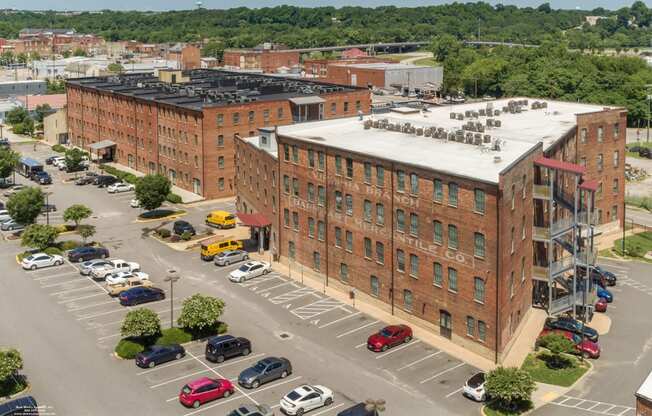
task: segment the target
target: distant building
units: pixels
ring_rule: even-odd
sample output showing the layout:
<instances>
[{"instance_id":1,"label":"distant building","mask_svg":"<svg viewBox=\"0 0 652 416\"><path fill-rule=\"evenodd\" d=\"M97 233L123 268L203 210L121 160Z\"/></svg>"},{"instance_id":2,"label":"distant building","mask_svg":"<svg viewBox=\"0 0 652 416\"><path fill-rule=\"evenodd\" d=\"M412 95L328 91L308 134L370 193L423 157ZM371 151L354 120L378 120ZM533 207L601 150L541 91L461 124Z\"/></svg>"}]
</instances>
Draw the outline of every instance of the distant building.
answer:
<instances>
[{"instance_id":1,"label":"distant building","mask_svg":"<svg viewBox=\"0 0 652 416\"><path fill-rule=\"evenodd\" d=\"M196 69L201 67L200 54L200 50L197 46L190 44L185 44L177 43L168 49L166 60L178 62L176 69L187 70Z\"/></svg>"},{"instance_id":2,"label":"distant building","mask_svg":"<svg viewBox=\"0 0 652 416\"><path fill-rule=\"evenodd\" d=\"M635 394L636 400L636 416L652 416L652 371L646 378L638 389Z\"/></svg>"},{"instance_id":3,"label":"distant building","mask_svg":"<svg viewBox=\"0 0 652 416\"><path fill-rule=\"evenodd\" d=\"M319 78L328 79L328 67L331 65L335 65L367 63L393 63L394 61L377 57L366 56L362 56L343 59L313 59L309 58L303 60L303 69L305 77L310 78Z\"/></svg>"},{"instance_id":4,"label":"distant building","mask_svg":"<svg viewBox=\"0 0 652 416\"><path fill-rule=\"evenodd\" d=\"M0 82L0 97L5 97L34 94L45 94L47 90L46 82L42 80L22 80L18 81L8 81Z\"/></svg>"},{"instance_id":5,"label":"distant building","mask_svg":"<svg viewBox=\"0 0 652 416\"><path fill-rule=\"evenodd\" d=\"M66 144L68 140L67 115L66 107L63 108L44 117L43 124L44 138L45 142L51 145L60 144Z\"/></svg>"},{"instance_id":6,"label":"distant building","mask_svg":"<svg viewBox=\"0 0 652 416\"><path fill-rule=\"evenodd\" d=\"M228 49L224 51L224 66L231 69L252 70L260 70L264 73L276 73L282 67L288 68L298 67L300 63L300 53L296 51L286 49L281 45L266 43L250 49Z\"/></svg>"},{"instance_id":7,"label":"distant building","mask_svg":"<svg viewBox=\"0 0 652 416\"><path fill-rule=\"evenodd\" d=\"M366 57L369 55L364 51L363 51L358 48L352 48L346 50L342 52L341 57L343 59L348 59Z\"/></svg>"},{"instance_id":8,"label":"distant building","mask_svg":"<svg viewBox=\"0 0 652 416\"><path fill-rule=\"evenodd\" d=\"M200 59L200 64L201 68L215 68L219 66L220 62L217 58L213 57L203 57L201 58Z\"/></svg>"},{"instance_id":9,"label":"distant building","mask_svg":"<svg viewBox=\"0 0 652 416\"><path fill-rule=\"evenodd\" d=\"M604 16L585 16L585 21L591 26L595 26L600 20L608 18Z\"/></svg>"},{"instance_id":10,"label":"distant building","mask_svg":"<svg viewBox=\"0 0 652 416\"><path fill-rule=\"evenodd\" d=\"M21 96L17 97L17 101L21 103L23 107L27 108L30 113L34 112L38 106L48 104L52 110L58 110L63 108L66 106L67 100L66 94L52 94L48 95L35 95Z\"/></svg>"},{"instance_id":11,"label":"distant building","mask_svg":"<svg viewBox=\"0 0 652 416\"><path fill-rule=\"evenodd\" d=\"M340 84L402 90L407 89L411 90L428 88L437 90L441 87L443 80L443 67L419 66L410 64L392 63L345 63L341 64L334 64L329 66L326 81Z\"/></svg>"}]
</instances>

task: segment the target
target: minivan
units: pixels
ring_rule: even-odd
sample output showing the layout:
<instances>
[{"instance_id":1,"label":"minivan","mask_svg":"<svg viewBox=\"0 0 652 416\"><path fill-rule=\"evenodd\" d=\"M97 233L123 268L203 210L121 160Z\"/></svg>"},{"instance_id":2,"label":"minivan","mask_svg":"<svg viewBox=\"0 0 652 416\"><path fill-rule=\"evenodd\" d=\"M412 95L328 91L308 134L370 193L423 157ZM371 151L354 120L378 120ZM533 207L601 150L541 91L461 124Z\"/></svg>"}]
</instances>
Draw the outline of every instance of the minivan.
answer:
<instances>
[{"instance_id":1,"label":"minivan","mask_svg":"<svg viewBox=\"0 0 652 416\"><path fill-rule=\"evenodd\" d=\"M231 239L227 237L217 237L212 239L206 240L201 244L201 259L207 261L212 261L214 258L214 256L224 251L231 250L240 250L244 248L243 242L238 240Z\"/></svg>"},{"instance_id":2,"label":"minivan","mask_svg":"<svg viewBox=\"0 0 652 416\"><path fill-rule=\"evenodd\" d=\"M205 356L208 361L221 363L226 359L238 356L247 356L251 351L251 343L248 339L240 337L237 338L230 335L222 335L210 338L207 342L205 352Z\"/></svg>"},{"instance_id":3,"label":"minivan","mask_svg":"<svg viewBox=\"0 0 652 416\"><path fill-rule=\"evenodd\" d=\"M228 212L219 210L210 212L207 216L205 221L207 225L222 229L227 228L234 228L236 225L235 216Z\"/></svg>"}]
</instances>

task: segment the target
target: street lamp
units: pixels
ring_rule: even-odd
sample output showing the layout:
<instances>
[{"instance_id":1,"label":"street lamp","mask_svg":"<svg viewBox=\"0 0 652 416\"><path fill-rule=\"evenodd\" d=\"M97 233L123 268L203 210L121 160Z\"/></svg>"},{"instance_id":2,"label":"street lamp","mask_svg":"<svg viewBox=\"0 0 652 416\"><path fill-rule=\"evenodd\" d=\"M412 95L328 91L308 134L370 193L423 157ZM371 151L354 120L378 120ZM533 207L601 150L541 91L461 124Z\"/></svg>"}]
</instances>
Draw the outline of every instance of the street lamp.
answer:
<instances>
[{"instance_id":1,"label":"street lamp","mask_svg":"<svg viewBox=\"0 0 652 416\"><path fill-rule=\"evenodd\" d=\"M373 415L378 416L380 412L384 412L385 411L385 407L386 401L382 399L375 400L371 399L367 399L365 402L365 410L368 412L372 412Z\"/></svg>"},{"instance_id":2,"label":"street lamp","mask_svg":"<svg viewBox=\"0 0 652 416\"><path fill-rule=\"evenodd\" d=\"M49 195L52 193L47 190L46 188L46 192L44 194L45 198L46 224L48 225L50 224L49 219L49 214L50 210L49 203Z\"/></svg>"},{"instance_id":3,"label":"street lamp","mask_svg":"<svg viewBox=\"0 0 652 416\"><path fill-rule=\"evenodd\" d=\"M178 281L180 277L175 269L169 269L165 278L164 277L164 281L170 282L170 314L171 320L170 324L172 329L174 327L173 310L173 298L174 300L173 291L173 284Z\"/></svg>"}]
</instances>

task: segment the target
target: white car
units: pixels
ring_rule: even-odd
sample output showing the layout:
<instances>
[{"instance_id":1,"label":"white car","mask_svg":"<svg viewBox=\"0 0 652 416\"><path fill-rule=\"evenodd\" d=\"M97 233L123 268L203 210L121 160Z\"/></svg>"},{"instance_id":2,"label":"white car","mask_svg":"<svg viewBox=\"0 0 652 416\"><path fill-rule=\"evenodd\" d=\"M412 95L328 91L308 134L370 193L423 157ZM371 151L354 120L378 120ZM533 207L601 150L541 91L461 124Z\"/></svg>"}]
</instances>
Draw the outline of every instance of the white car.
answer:
<instances>
[{"instance_id":1,"label":"white car","mask_svg":"<svg viewBox=\"0 0 652 416\"><path fill-rule=\"evenodd\" d=\"M137 199L135 198L130 201L130 207L135 208L139 208L140 206L140 201Z\"/></svg>"},{"instance_id":2,"label":"white car","mask_svg":"<svg viewBox=\"0 0 652 416\"><path fill-rule=\"evenodd\" d=\"M65 157L58 157L53 160L52 165L57 167L58 168L62 163L65 164Z\"/></svg>"},{"instance_id":3,"label":"white car","mask_svg":"<svg viewBox=\"0 0 652 416\"><path fill-rule=\"evenodd\" d=\"M149 280L149 275L143 272L139 272L121 271L122 272L117 272L110 275L106 277L106 281L107 285L110 285L126 283L129 278L135 278L142 281L145 280Z\"/></svg>"},{"instance_id":4,"label":"white car","mask_svg":"<svg viewBox=\"0 0 652 416\"><path fill-rule=\"evenodd\" d=\"M132 262L128 262L121 259L114 259L102 264L95 265L91 267L90 274L92 278L97 279L103 279L107 277L112 274L120 272L133 272L140 271L140 267L138 263Z\"/></svg>"},{"instance_id":5,"label":"white car","mask_svg":"<svg viewBox=\"0 0 652 416\"><path fill-rule=\"evenodd\" d=\"M289 393L282 398L280 402L280 406L283 412L288 415L295 415L302 416L306 412L321 407L333 404L333 392L329 389L320 385L310 386L312 385L302 385Z\"/></svg>"},{"instance_id":6,"label":"white car","mask_svg":"<svg viewBox=\"0 0 652 416\"><path fill-rule=\"evenodd\" d=\"M120 182L122 183L116 183L107 187L108 194L109 193L118 193L132 191L136 188L133 184L124 183Z\"/></svg>"},{"instance_id":7,"label":"white car","mask_svg":"<svg viewBox=\"0 0 652 416\"><path fill-rule=\"evenodd\" d=\"M486 401L485 380L485 373L479 372L466 381L463 387L463 395L464 395L478 402Z\"/></svg>"},{"instance_id":8,"label":"white car","mask_svg":"<svg viewBox=\"0 0 652 416\"><path fill-rule=\"evenodd\" d=\"M28 256L23 259L21 263L22 268L26 270L35 270L39 268L62 265L64 261L63 257L59 255L49 255L43 252L39 252Z\"/></svg>"},{"instance_id":9,"label":"white car","mask_svg":"<svg viewBox=\"0 0 652 416\"><path fill-rule=\"evenodd\" d=\"M269 273L271 270L271 264L267 262L261 261L250 261L245 263L239 268L233 271L229 275L229 280L240 283L247 280Z\"/></svg>"},{"instance_id":10,"label":"white car","mask_svg":"<svg viewBox=\"0 0 652 416\"><path fill-rule=\"evenodd\" d=\"M0 223L5 221L11 219L11 217L8 212L7 210L0 210Z\"/></svg>"}]
</instances>

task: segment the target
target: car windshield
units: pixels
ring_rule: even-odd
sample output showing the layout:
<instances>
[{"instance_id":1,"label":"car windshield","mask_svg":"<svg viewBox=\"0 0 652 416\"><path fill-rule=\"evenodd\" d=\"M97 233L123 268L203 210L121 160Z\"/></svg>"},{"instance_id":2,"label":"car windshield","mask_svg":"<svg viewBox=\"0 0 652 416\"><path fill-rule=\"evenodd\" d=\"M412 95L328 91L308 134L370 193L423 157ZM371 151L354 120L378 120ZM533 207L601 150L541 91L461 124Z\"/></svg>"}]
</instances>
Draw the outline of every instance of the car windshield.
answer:
<instances>
[{"instance_id":1,"label":"car windshield","mask_svg":"<svg viewBox=\"0 0 652 416\"><path fill-rule=\"evenodd\" d=\"M384 328L384 329L380 331L380 335L384 337L390 337L392 335L392 331L390 329L386 328Z\"/></svg>"},{"instance_id":2,"label":"car windshield","mask_svg":"<svg viewBox=\"0 0 652 416\"><path fill-rule=\"evenodd\" d=\"M252 369L258 373L262 373L265 370L266 366L266 365L260 362L257 363L257 364L252 367Z\"/></svg>"},{"instance_id":3,"label":"car windshield","mask_svg":"<svg viewBox=\"0 0 652 416\"><path fill-rule=\"evenodd\" d=\"M245 265L242 266L238 269L243 272L247 272L249 270L249 266Z\"/></svg>"},{"instance_id":4,"label":"car windshield","mask_svg":"<svg viewBox=\"0 0 652 416\"><path fill-rule=\"evenodd\" d=\"M470 387L475 388L480 385L484 383L484 373L478 373L469 379L467 383Z\"/></svg>"},{"instance_id":5,"label":"car windshield","mask_svg":"<svg viewBox=\"0 0 652 416\"><path fill-rule=\"evenodd\" d=\"M190 394L192 391L192 390L188 385L184 385L183 389L182 387L182 392L186 394Z\"/></svg>"},{"instance_id":6,"label":"car windshield","mask_svg":"<svg viewBox=\"0 0 652 416\"><path fill-rule=\"evenodd\" d=\"M29 256L25 258L25 260L30 261L31 261L35 258L34 257L33 255L29 255Z\"/></svg>"},{"instance_id":7,"label":"car windshield","mask_svg":"<svg viewBox=\"0 0 652 416\"><path fill-rule=\"evenodd\" d=\"M224 252L220 252L222 253L218 253L217 256L218 257L223 257L228 253Z\"/></svg>"},{"instance_id":8,"label":"car windshield","mask_svg":"<svg viewBox=\"0 0 652 416\"><path fill-rule=\"evenodd\" d=\"M292 401L294 401L298 400L301 396L299 393L294 390L287 394L287 398Z\"/></svg>"},{"instance_id":9,"label":"car windshield","mask_svg":"<svg viewBox=\"0 0 652 416\"><path fill-rule=\"evenodd\" d=\"M573 334L572 339L572 341L576 344L580 343L582 340L581 336L577 335L578 334Z\"/></svg>"},{"instance_id":10,"label":"car windshield","mask_svg":"<svg viewBox=\"0 0 652 416\"><path fill-rule=\"evenodd\" d=\"M323 394L323 391L322 390L318 388L313 386L312 389L316 392L320 394Z\"/></svg>"}]
</instances>

